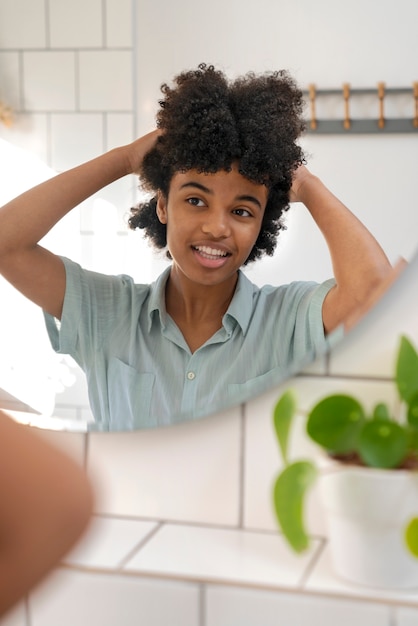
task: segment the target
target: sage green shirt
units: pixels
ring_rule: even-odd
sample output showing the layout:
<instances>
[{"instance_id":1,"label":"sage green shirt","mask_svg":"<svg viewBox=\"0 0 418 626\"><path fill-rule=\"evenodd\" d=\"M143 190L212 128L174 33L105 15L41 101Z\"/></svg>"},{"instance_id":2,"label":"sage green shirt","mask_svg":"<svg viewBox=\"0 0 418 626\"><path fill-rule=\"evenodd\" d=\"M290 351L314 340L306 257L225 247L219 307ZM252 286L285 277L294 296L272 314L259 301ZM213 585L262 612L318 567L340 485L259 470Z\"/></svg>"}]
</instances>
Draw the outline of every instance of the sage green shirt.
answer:
<instances>
[{"instance_id":1,"label":"sage green shirt","mask_svg":"<svg viewBox=\"0 0 418 626\"><path fill-rule=\"evenodd\" d=\"M160 426L196 418L249 398L294 373L306 362L325 350L327 345L322 322L322 305L325 296L334 283L332 279L324 283L296 282L277 287L267 285L259 289L240 271L235 293L222 322L222 327L201 347L192 354L179 329L165 310L165 286L170 267L152 284L135 284L132 278L125 275L109 276L85 270L70 260L63 258L66 271L66 292L61 323L45 313L47 328L53 348L60 353L70 354L86 373L91 407L95 420L93 428L99 430L120 430Z\"/></svg>"}]
</instances>

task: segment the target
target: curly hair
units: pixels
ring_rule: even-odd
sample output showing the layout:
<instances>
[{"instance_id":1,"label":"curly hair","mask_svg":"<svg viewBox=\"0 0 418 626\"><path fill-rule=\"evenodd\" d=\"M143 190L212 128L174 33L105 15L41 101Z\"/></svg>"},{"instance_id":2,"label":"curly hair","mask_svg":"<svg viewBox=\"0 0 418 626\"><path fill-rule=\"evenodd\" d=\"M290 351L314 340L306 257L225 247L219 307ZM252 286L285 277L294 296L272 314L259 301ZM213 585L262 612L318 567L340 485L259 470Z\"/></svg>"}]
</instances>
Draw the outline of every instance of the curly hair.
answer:
<instances>
[{"instance_id":1,"label":"curly hair","mask_svg":"<svg viewBox=\"0 0 418 626\"><path fill-rule=\"evenodd\" d=\"M202 173L215 173L221 170L230 171L232 163L237 162L240 174L253 182L266 185L269 193L260 233L250 254L245 263L260 258L263 254L272 255L276 246L278 233L285 228L282 215L289 207L289 196L293 172L304 160L302 149L296 142L304 129L302 92L285 70L256 75L252 72L231 81L212 65L200 64L196 70L182 72L175 78L173 88L164 83L161 87L164 98L159 101L160 108L156 116L157 127L163 130L154 148L145 155L140 172L141 188L155 195L149 200L130 209L129 227L133 229L141 228L156 248L166 248L166 225L160 223L156 214L157 191L168 197L170 182L175 173L195 169Z\"/></svg>"}]
</instances>

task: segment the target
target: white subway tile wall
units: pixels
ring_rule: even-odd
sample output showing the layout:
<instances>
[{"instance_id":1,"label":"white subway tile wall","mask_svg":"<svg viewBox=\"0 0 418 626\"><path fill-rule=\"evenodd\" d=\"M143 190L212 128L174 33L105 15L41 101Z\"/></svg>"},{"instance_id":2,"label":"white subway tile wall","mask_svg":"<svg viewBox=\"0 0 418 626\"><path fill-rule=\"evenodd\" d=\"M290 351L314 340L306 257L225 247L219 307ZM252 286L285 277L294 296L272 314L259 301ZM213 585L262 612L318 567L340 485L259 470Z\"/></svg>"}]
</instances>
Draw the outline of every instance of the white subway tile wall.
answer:
<instances>
[{"instance_id":1,"label":"white subway tile wall","mask_svg":"<svg viewBox=\"0 0 418 626\"><path fill-rule=\"evenodd\" d=\"M113 575L103 575L86 572L58 570L30 597L31 626L123 626L137 626L143 624L149 626L199 626L200 596L198 587L186 583Z\"/></svg>"},{"instance_id":2,"label":"white subway tile wall","mask_svg":"<svg viewBox=\"0 0 418 626\"><path fill-rule=\"evenodd\" d=\"M237 408L218 416L190 424L183 424L164 429L134 432L127 438L125 433L90 433L89 439L88 470L96 483L97 493L96 512L100 514L134 516L199 523L208 523L236 527L240 524L239 496L241 489L241 410Z\"/></svg>"},{"instance_id":3,"label":"white subway tile wall","mask_svg":"<svg viewBox=\"0 0 418 626\"><path fill-rule=\"evenodd\" d=\"M76 109L76 53L71 51L23 51L23 111L69 111Z\"/></svg>"},{"instance_id":4,"label":"white subway tile wall","mask_svg":"<svg viewBox=\"0 0 418 626\"><path fill-rule=\"evenodd\" d=\"M104 22L105 18L103 10L103 4L102 0L89 0L89 3L82 0L72 0L70 4L64 0L53 0L48 3L49 15L49 44L51 48L101 48L104 44Z\"/></svg>"},{"instance_id":5,"label":"white subway tile wall","mask_svg":"<svg viewBox=\"0 0 418 626\"><path fill-rule=\"evenodd\" d=\"M81 110L88 111L106 110L111 111L132 111L133 88L132 83L132 50L109 50L87 51L80 50L79 55L79 105Z\"/></svg>"},{"instance_id":6,"label":"white subway tile wall","mask_svg":"<svg viewBox=\"0 0 418 626\"><path fill-rule=\"evenodd\" d=\"M41 49L46 47L48 38L47 29L47 17L45 0L32 0L29 2L26 0L2 0L1 7L0 32L1 49Z\"/></svg>"},{"instance_id":7,"label":"white subway tile wall","mask_svg":"<svg viewBox=\"0 0 418 626\"><path fill-rule=\"evenodd\" d=\"M105 0L106 9L105 16L105 36L106 46L115 48L121 47L132 47L133 43L133 30L135 26L132 13L134 4L131 0Z\"/></svg>"},{"instance_id":8,"label":"white subway tile wall","mask_svg":"<svg viewBox=\"0 0 418 626\"><path fill-rule=\"evenodd\" d=\"M60 171L68 169L75 166L84 161L92 159L103 151L104 121L104 115L100 113L56 113L51 116L51 166L56 170Z\"/></svg>"},{"instance_id":9,"label":"white subway tile wall","mask_svg":"<svg viewBox=\"0 0 418 626\"><path fill-rule=\"evenodd\" d=\"M0 97L4 98L10 108L19 109L21 108L21 95L19 81L17 81L15 77L19 77L20 67L20 56L18 52L8 52L3 49L5 48L0 48L0 74L1 78L0 89L1 90Z\"/></svg>"},{"instance_id":10,"label":"white subway tile wall","mask_svg":"<svg viewBox=\"0 0 418 626\"><path fill-rule=\"evenodd\" d=\"M105 149L109 150L120 145L130 142L132 139L133 117L133 113L119 113L107 112L105 115L105 132L106 142Z\"/></svg>"},{"instance_id":11,"label":"white subway tile wall","mask_svg":"<svg viewBox=\"0 0 418 626\"><path fill-rule=\"evenodd\" d=\"M15 114L13 125L9 128L0 125L0 134L1 138L34 155L44 163L48 163L50 158L50 142L49 125L50 115L45 113L23 113ZM19 188L16 193L19 193Z\"/></svg>"},{"instance_id":12,"label":"white subway tile wall","mask_svg":"<svg viewBox=\"0 0 418 626\"><path fill-rule=\"evenodd\" d=\"M328 599L326 604L322 598L296 594L276 593L265 591L234 589L223 587L213 587L208 589L206 598L207 618L204 626L252 626L256 625L270 626L337 626L390 626L389 615L389 608L371 603L352 602L336 599Z\"/></svg>"},{"instance_id":13,"label":"white subway tile wall","mask_svg":"<svg viewBox=\"0 0 418 626\"><path fill-rule=\"evenodd\" d=\"M418 609L406 608L400 608L396 610L396 626L416 626L418 623Z\"/></svg>"}]
</instances>

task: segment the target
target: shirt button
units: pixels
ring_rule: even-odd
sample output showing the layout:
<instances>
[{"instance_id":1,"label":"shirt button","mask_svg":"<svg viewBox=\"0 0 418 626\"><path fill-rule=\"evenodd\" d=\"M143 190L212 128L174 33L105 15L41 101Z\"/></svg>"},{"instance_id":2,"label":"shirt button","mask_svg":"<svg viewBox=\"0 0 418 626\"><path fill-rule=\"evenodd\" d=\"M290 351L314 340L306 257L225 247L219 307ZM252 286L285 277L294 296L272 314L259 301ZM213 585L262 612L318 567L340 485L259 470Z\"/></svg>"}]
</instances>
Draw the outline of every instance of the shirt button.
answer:
<instances>
[{"instance_id":1,"label":"shirt button","mask_svg":"<svg viewBox=\"0 0 418 626\"><path fill-rule=\"evenodd\" d=\"M193 380L195 377L195 373L193 371L189 371L187 374L188 381L189 380Z\"/></svg>"}]
</instances>

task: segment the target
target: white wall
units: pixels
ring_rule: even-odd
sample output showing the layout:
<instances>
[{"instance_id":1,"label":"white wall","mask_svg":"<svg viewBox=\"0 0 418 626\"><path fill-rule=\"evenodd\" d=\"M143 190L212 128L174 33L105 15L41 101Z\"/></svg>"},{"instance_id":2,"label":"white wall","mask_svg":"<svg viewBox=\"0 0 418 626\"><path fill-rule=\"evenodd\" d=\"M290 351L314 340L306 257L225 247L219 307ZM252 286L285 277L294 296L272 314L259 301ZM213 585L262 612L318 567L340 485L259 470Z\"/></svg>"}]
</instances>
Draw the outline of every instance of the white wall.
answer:
<instances>
[{"instance_id":1,"label":"white wall","mask_svg":"<svg viewBox=\"0 0 418 626\"><path fill-rule=\"evenodd\" d=\"M418 51L416 24L418 20L418 4L412 0L391 1L353 0L348 3L333 0L261 0L251 3L228 0L213 0L209 3L191 0L180 0L176 2L137 0L137 114L138 133L151 129L160 84L171 80L174 75L203 61L217 65L231 77L251 70L260 71L286 68L291 71L303 89L313 82L318 88L340 88L345 81L353 87L375 87L379 81L385 81L388 87L409 87L418 77L416 62ZM418 160L417 134L386 136L307 136L303 141L311 168L361 218L377 237L392 261L400 255L410 258L416 247L417 213L414 209L416 164ZM257 282L281 282L301 278L322 280L330 275L331 271L326 249L304 209L296 208L288 218L289 231L283 235L275 258L254 266L249 275ZM410 112L412 118L413 100L411 96ZM373 116L373 109L366 114Z\"/></svg>"}]
</instances>

